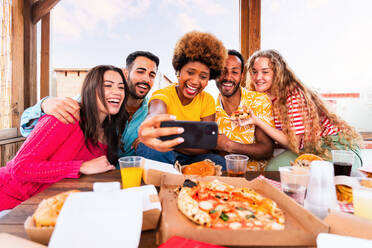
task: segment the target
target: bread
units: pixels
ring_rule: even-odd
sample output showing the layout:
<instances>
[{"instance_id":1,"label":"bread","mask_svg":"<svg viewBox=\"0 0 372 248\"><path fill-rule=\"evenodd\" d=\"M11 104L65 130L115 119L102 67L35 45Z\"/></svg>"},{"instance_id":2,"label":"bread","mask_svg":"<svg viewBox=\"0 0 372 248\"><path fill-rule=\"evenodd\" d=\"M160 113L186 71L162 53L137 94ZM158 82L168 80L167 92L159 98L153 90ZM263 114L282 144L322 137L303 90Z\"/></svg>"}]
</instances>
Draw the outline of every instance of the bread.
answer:
<instances>
[{"instance_id":1,"label":"bread","mask_svg":"<svg viewBox=\"0 0 372 248\"><path fill-rule=\"evenodd\" d=\"M64 203L68 196L72 193L79 192L79 190L69 190L71 191L64 192L43 200L40 203L33 215L33 219L35 223L36 227L51 226L55 226L58 216Z\"/></svg>"}]
</instances>

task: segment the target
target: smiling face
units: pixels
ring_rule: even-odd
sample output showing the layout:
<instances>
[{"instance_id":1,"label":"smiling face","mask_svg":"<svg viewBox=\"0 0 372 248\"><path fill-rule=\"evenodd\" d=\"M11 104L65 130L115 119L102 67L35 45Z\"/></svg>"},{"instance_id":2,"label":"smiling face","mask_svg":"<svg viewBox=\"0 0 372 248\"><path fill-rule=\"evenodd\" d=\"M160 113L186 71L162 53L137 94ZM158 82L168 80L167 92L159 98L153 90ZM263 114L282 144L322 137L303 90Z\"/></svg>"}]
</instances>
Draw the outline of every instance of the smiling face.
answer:
<instances>
[{"instance_id":1,"label":"smiling face","mask_svg":"<svg viewBox=\"0 0 372 248\"><path fill-rule=\"evenodd\" d=\"M125 72L129 89L129 93L133 98L138 99L143 99L148 93L151 89L154 83L154 80L156 76L157 67L155 62L146 57L142 56L138 56L129 67Z\"/></svg>"},{"instance_id":2,"label":"smiling face","mask_svg":"<svg viewBox=\"0 0 372 248\"><path fill-rule=\"evenodd\" d=\"M242 64L239 58L233 55L229 55L226 61L226 66L225 64L224 70L220 77L216 80L216 84L222 96L229 97L233 96L236 93L240 86L240 83L242 75L241 69L243 65Z\"/></svg>"},{"instance_id":3,"label":"smiling face","mask_svg":"<svg viewBox=\"0 0 372 248\"><path fill-rule=\"evenodd\" d=\"M119 73L115 71L109 70L104 73L103 80L103 88L104 98L107 110L104 105L99 98L98 93L96 94L98 111L99 113L99 117L101 124L108 114L113 115L118 113L123 102L125 97L125 88L124 84L123 79Z\"/></svg>"},{"instance_id":4,"label":"smiling face","mask_svg":"<svg viewBox=\"0 0 372 248\"><path fill-rule=\"evenodd\" d=\"M259 57L255 59L253 66L250 72L250 76L253 82L256 91L261 92L270 93L271 88L273 81L274 73L269 59L265 57Z\"/></svg>"},{"instance_id":5,"label":"smiling face","mask_svg":"<svg viewBox=\"0 0 372 248\"><path fill-rule=\"evenodd\" d=\"M195 96L203 90L207 86L210 76L210 71L208 67L204 64L195 60L194 62L189 62L182 67L179 73L179 77L178 82L179 82L178 91L178 95L183 103L186 102L191 102Z\"/></svg>"}]
</instances>

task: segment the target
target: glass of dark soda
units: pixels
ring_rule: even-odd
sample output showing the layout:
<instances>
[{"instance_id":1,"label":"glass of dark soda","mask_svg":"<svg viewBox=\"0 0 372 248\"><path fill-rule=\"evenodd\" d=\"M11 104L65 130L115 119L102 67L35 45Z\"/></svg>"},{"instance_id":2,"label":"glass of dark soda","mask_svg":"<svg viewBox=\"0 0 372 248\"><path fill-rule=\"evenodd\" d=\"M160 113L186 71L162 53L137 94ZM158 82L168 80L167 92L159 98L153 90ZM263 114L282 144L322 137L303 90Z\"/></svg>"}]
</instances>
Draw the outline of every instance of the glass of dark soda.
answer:
<instances>
[{"instance_id":1,"label":"glass of dark soda","mask_svg":"<svg viewBox=\"0 0 372 248\"><path fill-rule=\"evenodd\" d=\"M350 176L354 159L355 159L354 154L352 151L344 150L332 150L332 157L334 169L334 172L335 176L343 175L346 176Z\"/></svg>"}]
</instances>

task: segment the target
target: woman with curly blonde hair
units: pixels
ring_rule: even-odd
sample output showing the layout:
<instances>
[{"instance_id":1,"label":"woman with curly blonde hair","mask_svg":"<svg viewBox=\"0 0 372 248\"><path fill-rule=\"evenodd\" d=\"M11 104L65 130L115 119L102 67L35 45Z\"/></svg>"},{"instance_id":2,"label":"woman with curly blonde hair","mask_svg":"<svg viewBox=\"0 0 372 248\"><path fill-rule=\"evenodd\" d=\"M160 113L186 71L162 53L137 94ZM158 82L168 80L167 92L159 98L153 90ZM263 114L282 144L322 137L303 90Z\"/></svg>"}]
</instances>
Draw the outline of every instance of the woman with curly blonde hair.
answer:
<instances>
[{"instance_id":1,"label":"woman with curly blonde hair","mask_svg":"<svg viewBox=\"0 0 372 248\"><path fill-rule=\"evenodd\" d=\"M172 63L178 79L178 83L173 84L165 88L155 91L149 101L148 120L143 123L139 130L139 137L142 143L137 148L137 154L150 159L173 164L177 160L182 164L188 164L204 160L205 159L210 159L214 162L225 167L225 160L220 156L203 149L183 149L171 150L168 142L161 142L158 138L161 131L160 124L160 120L166 120L158 117L161 114L169 114L175 116L176 120L197 121L215 121L215 102L213 97L208 93L202 90L207 86L209 80L218 78L222 71L227 57L227 51L220 40L218 40L213 34L194 31L185 34L177 43L174 52ZM153 137L148 134L156 130ZM154 121L148 126L149 119ZM156 116L156 121L152 118Z\"/></svg>"},{"instance_id":2,"label":"woman with curly blonde hair","mask_svg":"<svg viewBox=\"0 0 372 248\"><path fill-rule=\"evenodd\" d=\"M349 125L335 114L329 111L318 95L310 89L305 86L289 67L281 55L276 50L262 50L254 53L247 62L247 81L252 89L261 92L266 92L272 101L275 124L276 128L272 127L261 121L252 114L251 123L259 126L273 139L282 146L291 150L291 152L286 152L273 159L268 166L266 170L275 170L280 165L287 164L301 153L312 153L329 160L331 159L330 150L335 149L353 150L356 158L352 168L360 167L362 163L359 146L361 141L360 135Z\"/></svg>"}]
</instances>

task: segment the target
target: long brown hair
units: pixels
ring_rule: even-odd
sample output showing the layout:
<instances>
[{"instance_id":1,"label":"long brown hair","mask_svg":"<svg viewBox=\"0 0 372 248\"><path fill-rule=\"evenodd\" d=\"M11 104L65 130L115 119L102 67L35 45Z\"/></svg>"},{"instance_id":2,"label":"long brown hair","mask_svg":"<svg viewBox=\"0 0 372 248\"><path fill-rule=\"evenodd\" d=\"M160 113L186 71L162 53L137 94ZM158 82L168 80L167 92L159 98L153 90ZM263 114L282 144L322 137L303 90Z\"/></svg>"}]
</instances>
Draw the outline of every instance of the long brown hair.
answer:
<instances>
[{"instance_id":1,"label":"long brown hair","mask_svg":"<svg viewBox=\"0 0 372 248\"><path fill-rule=\"evenodd\" d=\"M125 128L126 123L128 119L128 114L125 108L125 105L127 101L128 91L127 83L121 69L110 65L100 65L91 69L86 76L83 83L81 93L80 126L84 134L86 146L89 148L90 144L97 147L98 145L98 127L99 121L97 99L97 95L107 111L109 113L104 96L104 91L103 87L104 83L104 73L107 71L114 71L119 73L123 80L125 89L125 97L118 113L114 115L109 114L102 123L102 127L104 130L104 135L108 146L107 157L110 163L115 165L117 161L117 152L119 147L122 148L124 144L121 144L121 136Z\"/></svg>"},{"instance_id":2,"label":"long brown hair","mask_svg":"<svg viewBox=\"0 0 372 248\"><path fill-rule=\"evenodd\" d=\"M326 144L334 148L331 137L319 137L322 130L321 119L324 116L329 119L331 124L340 129L339 138L340 143L349 148L353 149L360 145L361 141L361 136L349 125L335 114L329 111L325 104L315 92L305 86L289 67L281 55L276 50L263 50L261 51L256 51L249 59L247 63L247 81L251 90L255 90L254 83L251 79L250 74L252 70L255 60L260 57L268 58L274 74L270 94L275 101L273 103L273 112L282 125L282 130L287 136L289 140L289 146L292 151L299 153L299 146L295 132L291 127L291 119L288 114L287 101L287 96L300 93L302 101L298 103L301 107L301 111L305 127L304 138L304 152L314 153L329 159L330 154L322 145L322 138Z\"/></svg>"}]
</instances>

